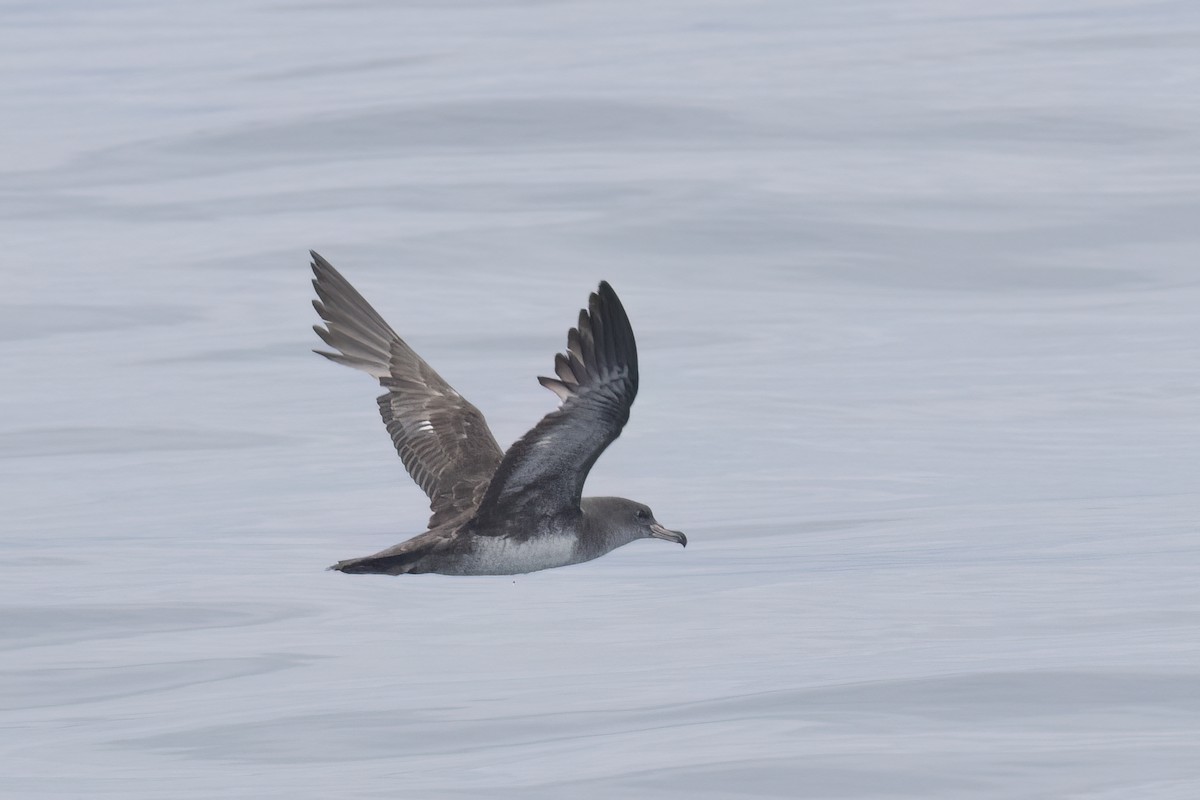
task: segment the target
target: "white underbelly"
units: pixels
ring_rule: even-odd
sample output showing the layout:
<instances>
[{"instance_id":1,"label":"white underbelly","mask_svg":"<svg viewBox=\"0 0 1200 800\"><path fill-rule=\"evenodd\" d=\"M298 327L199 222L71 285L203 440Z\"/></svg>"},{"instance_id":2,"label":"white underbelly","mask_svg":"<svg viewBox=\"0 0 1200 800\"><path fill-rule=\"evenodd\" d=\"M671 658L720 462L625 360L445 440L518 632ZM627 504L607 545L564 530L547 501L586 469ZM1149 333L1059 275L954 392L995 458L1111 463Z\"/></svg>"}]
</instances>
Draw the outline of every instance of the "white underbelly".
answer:
<instances>
[{"instance_id":1,"label":"white underbelly","mask_svg":"<svg viewBox=\"0 0 1200 800\"><path fill-rule=\"evenodd\" d=\"M582 560L576 554L576 540L569 536L536 536L524 541L519 541L503 537L476 537L472 553L462 560L469 563L469 574L519 574L568 565Z\"/></svg>"}]
</instances>

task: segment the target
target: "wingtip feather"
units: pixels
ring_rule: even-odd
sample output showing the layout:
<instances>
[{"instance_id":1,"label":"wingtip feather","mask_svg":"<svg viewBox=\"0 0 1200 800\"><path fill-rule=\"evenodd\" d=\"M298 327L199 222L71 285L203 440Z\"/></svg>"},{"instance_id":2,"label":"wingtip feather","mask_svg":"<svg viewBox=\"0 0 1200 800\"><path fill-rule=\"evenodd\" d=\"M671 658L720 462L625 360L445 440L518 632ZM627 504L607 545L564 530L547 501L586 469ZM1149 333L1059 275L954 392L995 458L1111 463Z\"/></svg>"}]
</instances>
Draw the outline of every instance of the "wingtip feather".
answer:
<instances>
[{"instance_id":1,"label":"wingtip feather","mask_svg":"<svg viewBox=\"0 0 1200 800\"><path fill-rule=\"evenodd\" d=\"M540 384L550 390L564 403L573 395L572 388L560 380L539 375L538 380Z\"/></svg>"}]
</instances>

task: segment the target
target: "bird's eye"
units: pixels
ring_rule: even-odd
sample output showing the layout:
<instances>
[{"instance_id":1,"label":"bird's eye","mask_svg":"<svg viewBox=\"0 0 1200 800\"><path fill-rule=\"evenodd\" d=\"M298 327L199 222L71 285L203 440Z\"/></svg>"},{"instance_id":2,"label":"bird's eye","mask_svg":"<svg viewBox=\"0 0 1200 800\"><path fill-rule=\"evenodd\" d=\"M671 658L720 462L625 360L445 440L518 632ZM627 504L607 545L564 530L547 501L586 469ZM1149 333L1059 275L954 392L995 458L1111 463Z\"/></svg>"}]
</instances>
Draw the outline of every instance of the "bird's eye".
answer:
<instances>
[{"instance_id":1,"label":"bird's eye","mask_svg":"<svg viewBox=\"0 0 1200 800\"><path fill-rule=\"evenodd\" d=\"M636 514L637 519L647 519L648 515L647 511L643 509L639 509Z\"/></svg>"}]
</instances>

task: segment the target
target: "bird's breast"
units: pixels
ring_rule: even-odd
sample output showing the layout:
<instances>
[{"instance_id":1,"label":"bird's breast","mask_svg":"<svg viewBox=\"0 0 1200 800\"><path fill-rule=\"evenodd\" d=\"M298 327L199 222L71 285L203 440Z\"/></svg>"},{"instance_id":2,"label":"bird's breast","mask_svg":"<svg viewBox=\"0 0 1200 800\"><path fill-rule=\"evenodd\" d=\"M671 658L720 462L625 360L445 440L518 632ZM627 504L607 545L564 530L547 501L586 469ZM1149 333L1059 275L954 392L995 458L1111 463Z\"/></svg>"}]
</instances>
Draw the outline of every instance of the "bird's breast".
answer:
<instances>
[{"instance_id":1,"label":"bird's breast","mask_svg":"<svg viewBox=\"0 0 1200 800\"><path fill-rule=\"evenodd\" d=\"M519 574L568 565L585 559L579 556L575 537L566 535L546 534L523 539L501 536L476 536L469 557L473 574Z\"/></svg>"}]
</instances>

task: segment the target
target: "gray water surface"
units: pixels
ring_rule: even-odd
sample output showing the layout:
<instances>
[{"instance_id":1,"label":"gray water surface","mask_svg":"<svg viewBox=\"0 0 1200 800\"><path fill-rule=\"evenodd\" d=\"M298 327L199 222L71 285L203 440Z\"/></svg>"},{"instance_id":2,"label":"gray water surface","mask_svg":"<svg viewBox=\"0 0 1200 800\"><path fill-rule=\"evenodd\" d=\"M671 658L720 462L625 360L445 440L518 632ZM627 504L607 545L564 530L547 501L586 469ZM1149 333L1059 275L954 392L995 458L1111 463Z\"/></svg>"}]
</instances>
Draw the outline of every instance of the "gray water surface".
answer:
<instances>
[{"instance_id":1,"label":"gray water surface","mask_svg":"<svg viewBox=\"0 0 1200 800\"><path fill-rule=\"evenodd\" d=\"M85 3L9 4L0 31L0 234L4 247L0 304L0 486L0 796L18 798L1054 798L1191 800L1200 795L1200 120L1200 11L1186 2L793 2ZM537 383L599 279L617 287L639 335L642 389L626 432L595 467L588 493L634 496L690 538L688 549L642 541L588 564L512 578L380 577L324 573L327 563L378 550L422 529L428 511L378 422L370 380L314 357L307 247L337 264L421 354L487 414L499 442L512 442L556 403Z\"/></svg>"}]
</instances>

